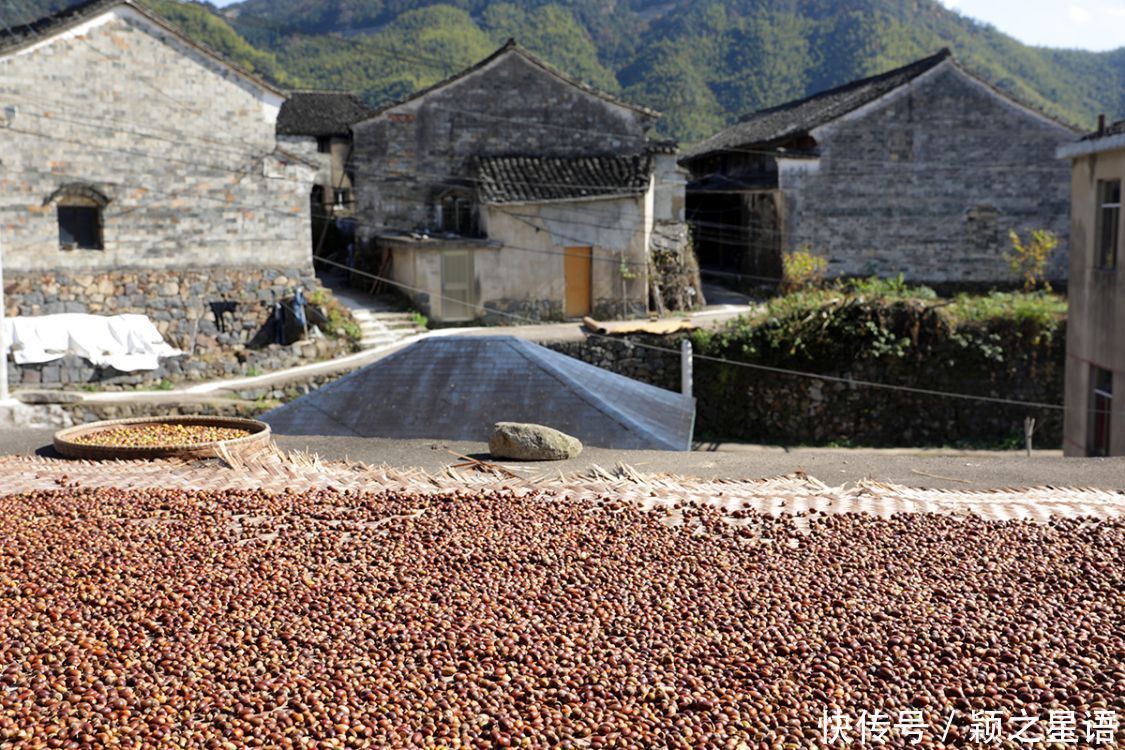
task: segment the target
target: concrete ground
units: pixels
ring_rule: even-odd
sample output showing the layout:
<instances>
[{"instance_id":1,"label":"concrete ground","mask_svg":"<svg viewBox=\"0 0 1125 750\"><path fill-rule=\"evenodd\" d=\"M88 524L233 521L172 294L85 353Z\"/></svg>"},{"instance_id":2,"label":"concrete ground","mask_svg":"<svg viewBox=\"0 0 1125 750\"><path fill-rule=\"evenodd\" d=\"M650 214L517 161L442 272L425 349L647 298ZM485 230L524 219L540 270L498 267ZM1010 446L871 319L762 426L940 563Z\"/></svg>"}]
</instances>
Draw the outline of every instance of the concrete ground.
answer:
<instances>
[{"instance_id":1,"label":"concrete ground","mask_svg":"<svg viewBox=\"0 0 1125 750\"><path fill-rule=\"evenodd\" d=\"M666 473L702 478L749 479L787 474L800 470L832 486L867 478L916 487L970 490L1041 486L1068 487L1093 487L1110 490L1125 490L1125 458L1097 459L1071 459L1053 451L1036 451L1030 459L1021 452L964 451L933 449L844 449L810 448L786 449L776 447L726 444L706 446L693 452L625 451L587 448L577 460L544 464L502 463L535 473L574 472L596 465L610 469L620 461L645 474ZM276 443L287 451L307 451L329 460L355 460L377 465L385 464L398 468L420 468L432 473L462 461L449 452L489 460L484 443L341 437L277 436ZM0 431L0 455L51 453L52 430L8 430Z\"/></svg>"}]
</instances>

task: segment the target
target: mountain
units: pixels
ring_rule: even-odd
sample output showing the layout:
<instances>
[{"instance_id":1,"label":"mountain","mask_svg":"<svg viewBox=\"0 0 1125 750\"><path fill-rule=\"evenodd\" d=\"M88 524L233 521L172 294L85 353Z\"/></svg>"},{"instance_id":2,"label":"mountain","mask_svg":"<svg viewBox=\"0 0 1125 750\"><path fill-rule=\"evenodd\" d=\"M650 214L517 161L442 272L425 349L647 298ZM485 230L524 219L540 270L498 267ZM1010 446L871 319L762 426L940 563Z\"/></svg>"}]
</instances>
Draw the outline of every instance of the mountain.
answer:
<instances>
[{"instance_id":1,"label":"mountain","mask_svg":"<svg viewBox=\"0 0 1125 750\"><path fill-rule=\"evenodd\" d=\"M245 0L220 11L209 5L168 0L144 0L163 15L247 67L287 85L356 90L373 106L395 100L444 78L486 56L511 36L565 72L610 92L665 112L661 132L688 142L700 140L742 115L910 62L948 46L962 63L998 88L1057 117L1089 129L1103 111L1113 119L1125 116L1125 48L1102 53L1029 47L989 26L959 15L934 0ZM56 7L66 0L22 0L21 6Z\"/></svg>"}]
</instances>

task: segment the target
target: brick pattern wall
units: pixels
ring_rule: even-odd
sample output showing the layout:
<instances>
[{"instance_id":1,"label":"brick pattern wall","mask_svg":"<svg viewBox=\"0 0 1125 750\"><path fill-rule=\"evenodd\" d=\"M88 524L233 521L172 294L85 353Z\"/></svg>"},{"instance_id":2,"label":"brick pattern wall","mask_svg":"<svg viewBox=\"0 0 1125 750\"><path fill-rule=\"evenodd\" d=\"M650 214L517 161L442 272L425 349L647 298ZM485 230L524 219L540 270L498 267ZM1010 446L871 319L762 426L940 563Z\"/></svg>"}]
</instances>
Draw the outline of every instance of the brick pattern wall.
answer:
<instances>
[{"instance_id":1,"label":"brick pattern wall","mask_svg":"<svg viewBox=\"0 0 1125 750\"><path fill-rule=\"evenodd\" d=\"M0 156L0 214L6 269L52 271L67 269L154 268L255 264L300 265L310 262L309 196L315 169L276 152L275 126L280 97L253 85L125 7L118 7L73 33L0 59ZM61 249L56 204L48 199L61 187L73 183L87 184L110 199L102 214L104 249Z\"/></svg>"},{"instance_id":2,"label":"brick pattern wall","mask_svg":"<svg viewBox=\"0 0 1125 750\"><path fill-rule=\"evenodd\" d=\"M355 163L359 187L358 210L368 232L383 226L404 229L431 225L435 185L452 176L467 176L472 157L525 154L558 157L598 153L635 153L644 149L645 132L656 118L615 104L563 82L513 51L459 81L419 99L396 107L355 127Z\"/></svg>"},{"instance_id":3,"label":"brick pattern wall","mask_svg":"<svg viewBox=\"0 0 1125 750\"><path fill-rule=\"evenodd\" d=\"M817 166L794 160L780 168L780 184L785 196L787 244L792 249L806 245L829 260L830 275L895 275L901 272L912 281L961 283L1015 281L1003 255L1010 247L1007 231L1046 228L1056 232L1062 240L1051 265L1051 278L1066 280L1069 197L1068 166L1054 156L1057 146L1075 139L1074 132L1037 116L999 96L949 63L878 103L815 132L822 154Z\"/></svg>"}]
</instances>

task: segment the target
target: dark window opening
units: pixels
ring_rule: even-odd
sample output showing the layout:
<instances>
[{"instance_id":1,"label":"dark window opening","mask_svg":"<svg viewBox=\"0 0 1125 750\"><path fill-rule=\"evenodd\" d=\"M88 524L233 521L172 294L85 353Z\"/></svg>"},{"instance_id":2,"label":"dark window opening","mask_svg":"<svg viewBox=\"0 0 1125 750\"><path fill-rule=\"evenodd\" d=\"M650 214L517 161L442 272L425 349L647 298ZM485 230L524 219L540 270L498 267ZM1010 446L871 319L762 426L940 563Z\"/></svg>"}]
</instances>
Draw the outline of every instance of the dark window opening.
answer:
<instances>
[{"instance_id":1,"label":"dark window opening","mask_svg":"<svg viewBox=\"0 0 1125 750\"><path fill-rule=\"evenodd\" d=\"M348 207L353 203L352 190L345 188L336 188L334 191L334 206L338 208Z\"/></svg>"},{"instance_id":2,"label":"dark window opening","mask_svg":"<svg viewBox=\"0 0 1125 750\"><path fill-rule=\"evenodd\" d=\"M477 236L479 231L476 208L472 200L465 195L457 194L450 194L443 197L440 204L440 227L443 232L452 233L464 236Z\"/></svg>"},{"instance_id":3,"label":"dark window opening","mask_svg":"<svg viewBox=\"0 0 1125 750\"><path fill-rule=\"evenodd\" d=\"M311 201L314 206L323 206L325 202L325 188L321 185L314 185L311 192Z\"/></svg>"},{"instance_id":4,"label":"dark window opening","mask_svg":"<svg viewBox=\"0 0 1125 750\"><path fill-rule=\"evenodd\" d=\"M103 249L101 225L101 209L96 206L59 205L57 209L60 240L60 245L65 248L94 249Z\"/></svg>"},{"instance_id":5,"label":"dark window opening","mask_svg":"<svg viewBox=\"0 0 1125 750\"><path fill-rule=\"evenodd\" d=\"M1110 456L1111 418L1113 395L1113 372L1095 366L1091 368L1090 426L1088 444L1088 456Z\"/></svg>"},{"instance_id":6,"label":"dark window opening","mask_svg":"<svg viewBox=\"0 0 1125 750\"><path fill-rule=\"evenodd\" d=\"M1096 232L1097 243L1096 252L1096 267L1104 269L1115 269L1117 264L1117 252L1119 241L1121 206L1121 180L1098 181L1098 208Z\"/></svg>"},{"instance_id":7,"label":"dark window opening","mask_svg":"<svg viewBox=\"0 0 1125 750\"><path fill-rule=\"evenodd\" d=\"M317 151L322 154L331 152L331 137L317 137Z\"/></svg>"}]
</instances>

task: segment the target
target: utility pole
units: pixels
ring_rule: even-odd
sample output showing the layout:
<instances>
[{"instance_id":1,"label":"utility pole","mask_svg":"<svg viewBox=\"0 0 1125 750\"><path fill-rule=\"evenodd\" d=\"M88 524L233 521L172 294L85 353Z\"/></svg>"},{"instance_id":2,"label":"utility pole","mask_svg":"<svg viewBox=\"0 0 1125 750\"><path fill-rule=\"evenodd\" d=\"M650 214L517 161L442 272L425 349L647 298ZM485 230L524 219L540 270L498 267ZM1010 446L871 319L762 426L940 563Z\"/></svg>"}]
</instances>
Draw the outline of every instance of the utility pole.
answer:
<instances>
[{"instance_id":1,"label":"utility pole","mask_svg":"<svg viewBox=\"0 0 1125 750\"><path fill-rule=\"evenodd\" d=\"M0 402L6 401L9 397L8 370L8 362L9 356L5 320L5 302L3 272L3 253L2 240L0 240ZM0 221L0 235L4 224Z\"/></svg>"},{"instance_id":2,"label":"utility pole","mask_svg":"<svg viewBox=\"0 0 1125 750\"><path fill-rule=\"evenodd\" d=\"M9 398L8 370L9 346L6 333L5 314L6 307L3 276L3 253L2 240L0 240L0 403ZM6 105L3 111L3 127L9 127L17 111L16 105ZM4 225L0 219L0 236Z\"/></svg>"},{"instance_id":3,"label":"utility pole","mask_svg":"<svg viewBox=\"0 0 1125 750\"><path fill-rule=\"evenodd\" d=\"M691 341L686 338L681 343L681 393L685 399L691 399L693 395L693 347Z\"/></svg>"}]
</instances>

